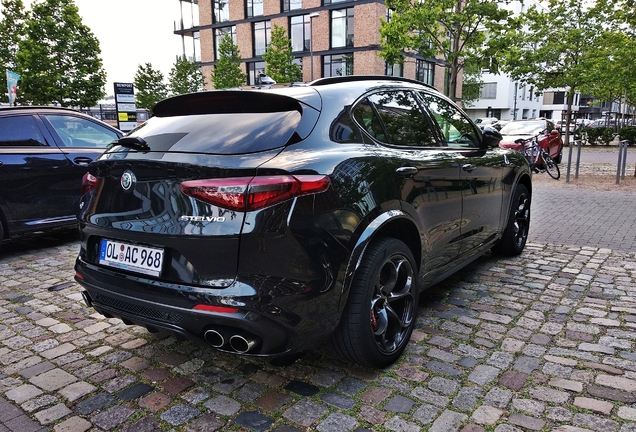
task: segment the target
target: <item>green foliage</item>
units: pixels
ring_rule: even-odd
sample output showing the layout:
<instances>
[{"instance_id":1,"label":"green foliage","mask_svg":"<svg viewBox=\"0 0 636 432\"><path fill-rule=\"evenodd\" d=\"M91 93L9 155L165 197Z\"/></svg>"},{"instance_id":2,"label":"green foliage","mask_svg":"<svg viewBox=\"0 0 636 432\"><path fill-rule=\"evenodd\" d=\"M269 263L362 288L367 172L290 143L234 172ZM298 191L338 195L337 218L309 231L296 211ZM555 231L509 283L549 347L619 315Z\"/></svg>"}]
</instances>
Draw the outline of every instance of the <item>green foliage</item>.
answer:
<instances>
[{"instance_id":1,"label":"green foliage","mask_svg":"<svg viewBox=\"0 0 636 432\"><path fill-rule=\"evenodd\" d=\"M98 41L87 26L83 25L73 0L47 0L33 4L29 19L26 22L25 38L19 42L19 50L16 58L17 72L21 74L21 80L18 100L23 103L47 105L53 103L63 106L86 107L95 105L105 94L104 89L106 74L99 56L101 52Z\"/></svg>"},{"instance_id":2,"label":"green foliage","mask_svg":"<svg viewBox=\"0 0 636 432\"><path fill-rule=\"evenodd\" d=\"M138 65L138 68L134 78L134 84L136 91L136 103L139 108L144 108L150 110L159 101L166 98L168 95L168 90L166 85L164 82L164 75L159 71L154 69L150 63L146 63L145 65Z\"/></svg>"},{"instance_id":3,"label":"green foliage","mask_svg":"<svg viewBox=\"0 0 636 432\"><path fill-rule=\"evenodd\" d=\"M292 54L291 41L287 36L285 29L275 24L271 34L271 42L262 58L266 63L265 73L278 83L289 83L301 80L301 69L299 65L293 63L294 58Z\"/></svg>"},{"instance_id":4,"label":"green foliage","mask_svg":"<svg viewBox=\"0 0 636 432\"><path fill-rule=\"evenodd\" d=\"M178 58L172 68L169 75L169 82L168 86L172 96L175 95L198 92L203 90L204 86L204 78L199 66L196 62L190 61L184 58Z\"/></svg>"},{"instance_id":5,"label":"green foliage","mask_svg":"<svg viewBox=\"0 0 636 432\"><path fill-rule=\"evenodd\" d=\"M589 143L593 146L602 145L600 144L608 145L612 141L614 137L614 133L612 128L606 127L597 127L595 128L587 128L587 135Z\"/></svg>"},{"instance_id":6,"label":"green foliage","mask_svg":"<svg viewBox=\"0 0 636 432\"><path fill-rule=\"evenodd\" d=\"M469 61L465 64L463 76L462 99L462 104L464 108L470 107L474 102L480 98L482 88L484 84L481 78L481 70L482 68L480 62Z\"/></svg>"},{"instance_id":7,"label":"green foliage","mask_svg":"<svg viewBox=\"0 0 636 432\"><path fill-rule=\"evenodd\" d=\"M584 88L591 82L590 62L602 30L601 23L595 11L579 0L549 0L545 4L532 6L516 20L505 38L500 39L500 43L510 46L508 50L502 50L503 69L516 81L532 85L540 91L550 88L567 88L567 119L571 118L572 104L576 90ZM567 128L565 143L569 144L569 128Z\"/></svg>"},{"instance_id":8,"label":"green foliage","mask_svg":"<svg viewBox=\"0 0 636 432\"><path fill-rule=\"evenodd\" d=\"M216 62L215 68L211 75L212 81L216 89L233 88L242 86L246 84L246 74L242 72L240 65L242 61L238 47L234 43L233 38L228 34L223 35L219 44L219 58Z\"/></svg>"},{"instance_id":9,"label":"green foliage","mask_svg":"<svg viewBox=\"0 0 636 432\"><path fill-rule=\"evenodd\" d=\"M468 61L477 62L497 55L498 50L507 48L497 42L507 25L510 15L509 11L499 7L499 2L492 0L430 0L414 2L407 0L386 0L386 6L394 12L388 22L383 20L380 28L381 40L381 55L388 64L404 63L405 52L421 55L425 58L443 58L450 70L450 83L449 96L454 98L458 93L458 75Z\"/></svg>"},{"instance_id":10,"label":"green foliage","mask_svg":"<svg viewBox=\"0 0 636 432\"><path fill-rule=\"evenodd\" d=\"M627 140L629 145L636 145L636 127L632 126L628 127L623 127L619 132L619 136L621 140Z\"/></svg>"},{"instance_id":11,"label":"green foliage","mask_svg":"<svg viewBox=\"0 0 636 432\"><path fill-rule=\"evenodd\" d=\"M6 73L5 68L16 72L16 56L20 39L25 35L25 22L28 16L25 10L22 0L0 0L0 63L5 67L0 70L0 102L8 102L8 98L6 93L7 89Z\"/></svg>"}]
</instances>

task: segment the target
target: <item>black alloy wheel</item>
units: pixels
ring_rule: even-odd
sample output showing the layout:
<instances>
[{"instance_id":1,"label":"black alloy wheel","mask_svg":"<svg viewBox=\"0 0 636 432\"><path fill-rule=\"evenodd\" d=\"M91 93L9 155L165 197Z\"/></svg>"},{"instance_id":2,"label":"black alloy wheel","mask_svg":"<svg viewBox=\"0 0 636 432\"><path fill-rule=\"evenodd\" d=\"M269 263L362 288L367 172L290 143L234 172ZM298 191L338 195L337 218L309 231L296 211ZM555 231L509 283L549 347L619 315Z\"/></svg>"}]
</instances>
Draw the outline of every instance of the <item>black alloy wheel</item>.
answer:
<instances>
[{"instance_id":1,"label":"black alloy wheel","mask_svg":"<svg viewBox=\"0 0 636 432\"><path fill-rule=\"evenodd\" d=\"M493 248L495 252L508 256L515 256L520 254L524 248L528 237L530 220L530 214L531 196L526 186L522 184L518 184L514 191L508 222L501 239Z\"/></svg>"},{"instance_id":2,"label":"black alloy wheel","mask_svg":"<svg viewBox=\"0 0 636 432\"><path fill-rule=\"evenodd\" d=\"M340 324L331 341L331 345L342 358L373 367L385 367L393 363L401 355L409 341L414 326L418 307L417 268L411 251L402 241L392 238L382 238L369 246L354 278L347 307L344 313Z\"/></svg>"}]
</instances>

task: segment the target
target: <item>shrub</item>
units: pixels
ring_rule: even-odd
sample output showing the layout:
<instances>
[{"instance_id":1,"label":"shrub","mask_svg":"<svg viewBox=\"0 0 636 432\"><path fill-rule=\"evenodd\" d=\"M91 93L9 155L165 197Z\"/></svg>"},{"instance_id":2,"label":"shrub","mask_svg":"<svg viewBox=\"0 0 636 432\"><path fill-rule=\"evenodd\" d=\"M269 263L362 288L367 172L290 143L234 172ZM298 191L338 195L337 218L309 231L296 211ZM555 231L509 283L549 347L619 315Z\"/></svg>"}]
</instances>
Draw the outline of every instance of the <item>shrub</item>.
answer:
<instances>
[{"instance_id":1,"label":"shrub","mask_svg":"<svg viewBox=\"0 0 636 432\"><path fill-rule=\"evenodd\" d=\"M632 126L628 127L626 127L622 128L619 132L619 136L621 140L625 140L628 141L628 145L636 145L636 127Z\"/></svg>"},{"instance_id":2,"label":"shrub","mask_svg":"<svg viewBox=\"0 0 636 432\"><path fill-rule=\"evenodd\" d=\"M614 137L614 133L612 129L607 127L597 127L595 128L587 128L587 134L589 143L593 146L604 144L604 145L608 145L612 141Z\"/></svg>"}]
</instances>

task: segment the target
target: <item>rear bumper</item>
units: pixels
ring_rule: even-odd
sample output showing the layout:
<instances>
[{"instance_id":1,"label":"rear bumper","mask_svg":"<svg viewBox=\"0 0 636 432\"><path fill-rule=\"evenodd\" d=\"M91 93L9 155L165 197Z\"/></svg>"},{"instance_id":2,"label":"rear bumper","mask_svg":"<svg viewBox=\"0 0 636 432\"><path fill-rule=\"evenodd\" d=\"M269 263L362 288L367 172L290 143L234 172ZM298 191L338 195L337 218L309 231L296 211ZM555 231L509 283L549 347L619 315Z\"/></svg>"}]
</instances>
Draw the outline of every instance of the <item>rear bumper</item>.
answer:
<instances>
[{"instance_id":1,"label":"rear bumper","mask_svg":"<svg viewBox=\"0 0 636 432\"><path fill-rule=\"evenodd\" d=\"M268 300L261 290L243 285L239 288L232 286L225 289L211 289L173 286L168 289L153 286L152 280L133 277L87 263L78 258L75 268L77 274L75 279L87 291L83 294L87 304L105 316L119 318L127 324L133 324L145 327L151 332L167 333L192 340L221 351L256 356L276 356L302 350L320 343L332 332L335 325L315 325L282 308L281 303L304 303L304 309L309 308L321 310L329 306L313 304L317 302L324 303L323 296L307 296L305 292L296 294L281 290L280 297L273 297L270 290ZM237 308L236 312L212 312L193 309L194 304L203 304ZM157 294L156 296L139 294L144 291ZM232 291L241 295L234 296L226 295Z\"/></svg>"}]
</instances>

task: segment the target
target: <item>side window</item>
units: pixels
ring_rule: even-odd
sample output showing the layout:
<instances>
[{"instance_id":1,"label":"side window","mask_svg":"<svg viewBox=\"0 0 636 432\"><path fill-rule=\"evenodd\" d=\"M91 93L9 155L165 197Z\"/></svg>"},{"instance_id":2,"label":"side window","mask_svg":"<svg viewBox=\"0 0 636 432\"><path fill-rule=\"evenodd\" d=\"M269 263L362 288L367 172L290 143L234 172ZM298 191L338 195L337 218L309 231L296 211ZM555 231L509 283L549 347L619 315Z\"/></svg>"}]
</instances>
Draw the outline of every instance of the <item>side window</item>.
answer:
<instances>
[{"instance_id":1,"label":"side window","mask_svg":"<svg viewBox=\"0 0 636 432\"><path fill-rule=\"evenodd\" d=\"M382 126L375 112L371 103L368 99L365 99L357 104L352 111L353 116L358 124L374 138L382 142L387 142L387 138Z\"/></svg>"},{"instance_id":2,"label":"side window","mask_svg":"<svg viewBox=\"0 0 636 432\"><path fill-rule=\"evenodd\" d=\"M475 129L468 118L456 107L444 99L429 93L420 92L420 95L424 101L424 103L437 123L442 133L442 136L447 146L457 148L472 148L479 147L480 140Z\"/></svg>"},{"instance_id":3,"label":"side window","mask_svg":"<svg viewBox=\"0 0 636 432\"><path fill-rule=\"evenodd\" d=\"M331 125L330 132L330 136L333 141L345 143L346 142L363 142L357 126L348 113L348 109L344 109Z\"/></svg>"},{"instance_id":4,"label":"side window","mask_svg":"<svg viewBox=\"0 0 636 432\"><path fill-rule=\"evenodd\" d=\"M382 124L388 136L385 142L397 145L408 146L437 146L431 127L414 96L411 92L405 91L386 91L372 94L368 99L375 107L379 115Z\"/></svg>"},{"instance_id":5,"label":"side window","mask_svg":"<svg viewBox=\"0 0 636 432\"><path fill-rule=\"evenodd\" d=\"M116 133L98 124L86 119L78 117L65 115L50 114L44 116L49 122L67 147L86 147L105 148L114 141L119 138Z\"/></svg>"},{"instance_id":6,"label":"side window","mask_svg":"<svg viewBox=\"0 0 636 432\"><path fill-rule=\"evenodd\" d=\"M0 117L0 147L7 147L26 146L33 147L45 146L46 142L40 131L37 123L34 117L30 115L23 115L21 116L14 116Z\"/></svg>"}]
</instances>

